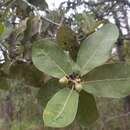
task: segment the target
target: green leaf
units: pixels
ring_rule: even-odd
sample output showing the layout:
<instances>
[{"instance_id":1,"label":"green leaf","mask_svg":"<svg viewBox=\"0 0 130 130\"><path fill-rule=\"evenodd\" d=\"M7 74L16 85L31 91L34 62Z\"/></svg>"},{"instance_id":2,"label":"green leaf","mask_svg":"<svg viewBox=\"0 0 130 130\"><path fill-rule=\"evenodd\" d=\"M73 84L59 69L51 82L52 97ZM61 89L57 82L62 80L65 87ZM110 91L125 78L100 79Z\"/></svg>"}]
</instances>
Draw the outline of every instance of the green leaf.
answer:
<instances>
[{"instance_id":1,"label":"green leaf","mask_svg":"<svg viewBox=\"0 0 130 130\"><path fill-rule=\"evenodd\" d=\"M68 88L64 88L66 89L63 89L56 93L48 103L45 110L43 114L43 118L44 120L45 126L53 127L57 128L64 127L68 126L71 122L72 123L76 115L78 106L78 100L79 96L77 92L72 89L71 90Z\"/></svg>"},{"instance_id":2,"label":"green leaf","mask_svg":"<svg viewBox=\"0 0 130 130\"><path fill-rule=\"evenodd\" d=\"M80 72L80 66L71 58L70 58L68 53L65 53L68 58L68 63L69 61L72 67L72 71L79 74Z\"/></svg>"},{"instance_id":3,"label":"green leaf","mask_svg":"<svg viewBox=\"0 0 130 130\"><path fill-rule=\"evenodd\" d=\"M8 38L13 30L12 26L6 26L8 27L4 27L4 31L0 34L0 40L4 40L4 39Z\"/></svg>"},{"instance_id":4,"label":"green leaf","mask_svg":"<svg viewBox=\"0 0 130 130\"><path fill-rule=\"evenodd\" d=\"M59 29L58 29L56 37L58 45L63 49L69 51L69 53L72 58L72 59L76 60L77 56L77 53L79 49L79 42L78 44L76 33L72 30L70 29L72 28L68 28L70 27L66 25L62 25L62 27L61 25Z\"/></svg>"},{"instance_id":5,"label":"green leaf","mask_svg":"<svg viewBox=\"0 0 130 130\"><path fill-rule=\"evenodd\" d=\"M46 84L39 89L37 96L37 98L40 104L44 107L45 107L47 103L56 92L58 92L58 89L59 91L62 87L62 85L60 84L58 79L53 79L55 78L48 80Z\"/></svg>"},{"instance_id":6,"label":"green leaf","mask_svg":"<svg viewBox=\"0 0 130 130\"><path fill-rule=\"evenodd\" d=\"M81 27L83 31L86 35L88 35L94 32L97 27L101 24L101 21L97 21L94 15L95 14L91 14L81 13L83 14L79 16L81 16L81 20L79 22L81 23Z\"/></svg>"},{"instance_id":7,"label":"green leaf","mask_svg":"<svg viewBox=\"0 0 130 130\"><path fill-rule=\"evenodd\" d=\"M86 127L87 127L96 121L99 115L98 116L98 111L96 105L96 103L94 97L90 94L84 91L81 91L80 93L79 100L79 104L77 117L79 122L81 126Z\"/></svg>"},{"instance_id":8,"label":"green leaf","mask_svg":"<svg viewBox=\"0 0 130 130\"><path fill-rule=\"evenodd\" d=\"M63 25L61 26L60 27L57 32L56 38L58 45L62 48L66 50L70 49L74 44L79 44L74 42L77 42L76 35L71 29L72 28L67 27L69 26Z\"/></svg>"},{"instance_id":9,"label":"green leaf","mask_svg":"<svg viewBox=\"0 0 130 130\"><path fill-rule=\"evenodd\" d=\"M85 78L86 82L83 82L82 84L85 91L90 93L96 96L104 97L119 98L127 96L130 94L130 64L121 63L117 64L119 63L115 64L106 64L96 68L87 74Z\"/></svg>"},{"instance_id":10,"label":"green leaf","mask_svg":"<svg viewBox=\"0 0 130 130\"><path fill-rule=\"evenodd\" d=\"M49 40L48 40L44 39L46 40L41 40L34 43L32 51L32 59L34 64L39 70L44 72L49 75L57 78L60 78L68 74L72 73L72 67L69 59L68 58L68 57L55 43Z\"/></svg>"},{"instance_id":11,"label":"green leaf","mask_svg":"<svg viewBox=\"0 0 130 130\"><path fill-rule=\"evenodd\" d=\"M98 66L103 64L104 63L109 59L110 49L111 49L113 45L116 41L119 35L119 33L117 27L113 24L106 24L100 29L91 35L85 40L84 41L81 45L81 47L79 51L77 59L77 63L81 66L81 75L84 75L91 70Z\"/></svg>"},{"instance_id":12,"label":"green leaf","mask_svg":"<svg viewBox=\"0 0 130 130\"><path fill-rule=\"evenodd\" d=\"M0 80L0 89L4 90L8 90L10 87L9 83L9 79L5 78L6 77L1 77Z\"/></svg>"},{"instance_id":13,"label":"green leaf","mask_svg":"<svg viewBox=\"0 0 130 130\"><path fill-rule=\"evenodd\" d=\"M80 66L72 60L71 61L71 65L74 67L72 68L73 72L74 72L78 74L80 73Z\"/></svg>"},{"instance_id":14,"label":"green leaf","mask_svg":"<svg viewBox=\"0 0 130 130\"><path fill-rule=\"evenodd\" d=\"M4 32L5 28L4 24L2 23L0 23L0 35Z\"/></svg>"}]
</instances>

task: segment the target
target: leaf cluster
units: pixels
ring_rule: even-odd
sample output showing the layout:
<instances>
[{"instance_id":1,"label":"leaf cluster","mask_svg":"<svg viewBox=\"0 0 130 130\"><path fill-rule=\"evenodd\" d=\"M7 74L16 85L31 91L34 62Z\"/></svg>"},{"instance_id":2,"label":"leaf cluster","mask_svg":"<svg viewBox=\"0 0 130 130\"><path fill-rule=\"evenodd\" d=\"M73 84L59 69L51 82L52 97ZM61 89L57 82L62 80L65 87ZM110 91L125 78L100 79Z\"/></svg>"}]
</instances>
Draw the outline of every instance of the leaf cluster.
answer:
<instances>
[{"instance_id":1,"label":"leaf cluster","mask_svg":"<svg viewBox=\"0 0 130 130\"><path fill-rule=\"evenodd\" d=\"M43 115L43 119L46 126L59 128L60 127L65 127L72 123L75 118L79 121L80 125L86 127L94 122L98 117L98 113L95 101L94 96L114 98L121 98L129 95L130 90L129 86L130 78L129 79L130 73L128 68L130 67L129 63L108 63L110 56L110 51L117 40L119 36L119 32L117 27L113 24L109 23L104 25L99 29L86 38L80 45L79 50L77 53L76 60L73 60L71 56L67 52L63 50L64 47L68 47L65 42L71 43L70 37L65 36L68 34L62 34L60 40L60 35L62 31L58 32L58 44L53 41L46 39L41 40L34 42L33 46L32 55L33 64L41 71L48 75L49 75L57 79L53 82L49 80L47 86L43 91L43 93L47 91L56 93L48 102L44 110ZM52 88L53 89L55 88L55 91L48 90ZM60 83L64 83L63 87ZM47 97L53 96L51 94ZM53 83L49 85L49 82ZM48 87L52 85L54 87ZM58 83L58 78L60 82ZM59 85L58 89L56 89Z\"/></svg>"}]
</instances>

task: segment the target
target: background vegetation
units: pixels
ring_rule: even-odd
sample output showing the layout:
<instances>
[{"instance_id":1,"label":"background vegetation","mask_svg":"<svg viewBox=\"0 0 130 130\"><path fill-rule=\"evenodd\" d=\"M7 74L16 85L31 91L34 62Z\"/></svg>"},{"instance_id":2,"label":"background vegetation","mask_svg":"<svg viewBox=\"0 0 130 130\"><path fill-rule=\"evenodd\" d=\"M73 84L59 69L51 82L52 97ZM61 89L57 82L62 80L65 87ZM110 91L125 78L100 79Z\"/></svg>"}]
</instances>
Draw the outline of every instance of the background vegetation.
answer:
<instances>
[{"instance_id":1,"label":"background vegetation","mask_svg":"<svg viewBox=\"0 0 130 130\"><path fill-rule=\"evenodd\" d=\"M49 9L46 0L0 0L0 53L1 51L0 60L0 105L0 130L47 130L51 128L44 128L42 118L43 107L42 106L44 101L41 101L42 97L39 97L41 89L50 77L47 76L36 69L32 63L32 57L31 53L32 43L38 39L49 38L53 40L57 39L63 49L70 52L71 57L75 60L76 54L79 47L76 38L80 42L93 33L99 24L103 23L107 23L110 21L117 25L120 33L119 39L113 48L109 62L113 62L122 61L122 62L129 61L130 55L130 19L129 21L130 4L129 0L98 0L97 2L90 0L91 1L79 0L73 0L63 1L60 5L58 9L52 10ZM93 124L87 130L130 130L130 125L129 123L130 119L129 115L130 107L130 100L129 96L124 99L113 99L99 98L95 97L100 115L100 118ZM80 128L77 122L73 122L75 123L64 129L71 130L79 130L84 128ZM59 32L61 38L56 37ZM64 40L64 44L62 44Z\"/></svg>"}]
</instances>

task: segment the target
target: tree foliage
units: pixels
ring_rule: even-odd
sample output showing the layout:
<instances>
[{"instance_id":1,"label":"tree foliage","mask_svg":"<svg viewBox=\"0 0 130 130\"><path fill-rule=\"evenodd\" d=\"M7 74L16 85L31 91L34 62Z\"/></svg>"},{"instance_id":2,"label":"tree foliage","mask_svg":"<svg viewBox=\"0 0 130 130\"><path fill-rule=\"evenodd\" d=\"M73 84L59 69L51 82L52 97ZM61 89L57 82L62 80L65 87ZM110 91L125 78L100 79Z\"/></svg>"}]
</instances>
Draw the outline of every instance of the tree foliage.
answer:
<instances>
[{"instance_id":1,"label":"tree foliage","mask_svg":"<svg viewBox=\"0 0 130 130\"><path fill-rule=\"evenodd\" d=\"M81 126L87 127L96 121L99 116L94 96L114 98L121 98L129 95L130 91L129 83L130 85L129 60L129 35L128 12L130 5L129 1L125 0L100 0L96 2L92 1L84 2L86 1L79 0L62 2L58 10L48 10L48 6L45 0L32 1L30 0L2 0L0 3L0 48L1 55L0 62L1 60L0 75L0 88L5 90L11 88L10 81L16 81L18 80L24 82L24 85L29 85L33 87L39 88L37 96L38 101L43 105L43 118L45 126L58 128L70 125L74 120L78 121ZM111 51L114 46L116 46L117 53L116 54L117 58L114 60L115 56L111 55ZM76 11L81 5L84 9L81 14ZM72 8L73 12L68 17L66 16ZM122 32L124 27L127 31L127 35ZM114 23L109 22L113 18Z\"/></svg>"}]
</instances>

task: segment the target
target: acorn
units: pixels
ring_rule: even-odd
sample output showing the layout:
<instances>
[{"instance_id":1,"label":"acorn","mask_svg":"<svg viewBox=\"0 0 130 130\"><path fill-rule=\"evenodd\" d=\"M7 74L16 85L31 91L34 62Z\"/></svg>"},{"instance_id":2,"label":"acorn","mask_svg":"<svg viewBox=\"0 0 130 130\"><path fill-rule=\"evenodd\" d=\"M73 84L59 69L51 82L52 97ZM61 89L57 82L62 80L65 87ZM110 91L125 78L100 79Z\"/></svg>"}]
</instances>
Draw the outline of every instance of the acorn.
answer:
<instances>
[{"instance_id":1,"label":"acorn","mask_svg":"<svg viewBox=\"0 0 130 130\"><path fill-rule=\"evenodd\" d=\"M60 83L65 85L68 84L69 81L67 77L65 76L60 79L59 80Z\"/></svg>"},{"instance_id":2,"label":"acorn","mask_svg":"<svg viewBox=\"0 0 130 130\"><path fill-rule=\"evenodd\" d=\"M83 89L82 84L80 83L76 83L75 85L75 89L79 92Z\"/></svg>"}]
</instances>

